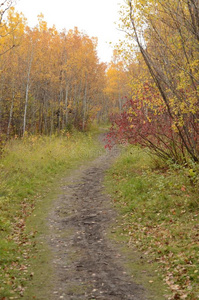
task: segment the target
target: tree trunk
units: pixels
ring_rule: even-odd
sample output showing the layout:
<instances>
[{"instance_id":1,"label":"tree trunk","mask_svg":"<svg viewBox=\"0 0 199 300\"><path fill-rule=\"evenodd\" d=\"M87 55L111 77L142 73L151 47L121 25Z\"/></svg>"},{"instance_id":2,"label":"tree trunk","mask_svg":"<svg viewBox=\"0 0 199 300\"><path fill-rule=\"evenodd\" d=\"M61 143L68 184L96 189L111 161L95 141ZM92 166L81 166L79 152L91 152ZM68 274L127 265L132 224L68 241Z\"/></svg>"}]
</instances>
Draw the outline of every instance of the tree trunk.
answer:
<instances>
[{"instance_id":1,"label":"tree trunk","mask_svg":"<svg viewBox=\"0 0 199 300\"><path fill-rule=\"evenodd\" d=\"M27 112L28 102L29 91L30 81L30 77L32 64L33 56L33 47L32 50L31 55L28 68L27 79L26 89L25 102L24 116L23 121L23 136L25 135L26 127Z\"/></svg>"},{"instance_id":2,"label":"tree trunk","mask_svg":"<svg viewBox=\"0 0 199 300\"><path fill-rule=\"evenodd\" d=\"M65 126L69 125L68 124L68 97L69 89L69 85L67 82L66 87L65 102Z\"/></svg>"},{"instance_id":3,"label":"tree trunk","mask_svg":"<svg viewBox=\"0 0 199 300\"><path fill-rule=\"evenodd\" d=\"M9 119L7 130L7 136L9 139L10 133L10 129L13 115L14 101L15 95L15 91L13 88L12 101L10 110Z\"/></svg>"},{"instance_id":4,"label":"tree trunk","mask_svg":"<svg viewBox=\"0 0 199 300\"><path fill-rule=\"evenodd\" d=\"M83 118L82 127L83 131L85 130L86 120L87 104L87 77L86 75L86 80L84 93L83 104Z\"/></svg>"}]
</instances>

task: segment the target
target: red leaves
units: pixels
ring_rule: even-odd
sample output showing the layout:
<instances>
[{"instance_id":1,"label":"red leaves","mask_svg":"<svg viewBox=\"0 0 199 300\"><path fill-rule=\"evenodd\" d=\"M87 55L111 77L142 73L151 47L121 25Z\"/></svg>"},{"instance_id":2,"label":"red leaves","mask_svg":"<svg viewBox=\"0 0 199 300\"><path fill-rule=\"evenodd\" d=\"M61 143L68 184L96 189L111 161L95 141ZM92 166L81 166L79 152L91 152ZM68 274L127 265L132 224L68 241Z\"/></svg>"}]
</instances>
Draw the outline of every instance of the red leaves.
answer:
<instances>
[{"instance_id":1,"label":"red leaves","mask_svg":"<svg viewBox=\"0 0 199 300\"><path fill-rule=\"evenodd\" d=\"M186 187L184 186L182 186L181 189L181 191L185 192L186 191Z\"/></svg>"},{"instance_id":2,"label":"red leaves","mask_svg":"<svg viewBox=\"0 0 199 300\"><path fill-rule=\"evenodd\" d=\"M155 98L159 99L159 95L151 90L148 85L146 85L142 94L142 99L135 97L132 99L127 101L123 108L125 110L120 114L112 115L111 118L112 126L108 135L107 136L107 148L111 148L116 143L124 143L124 141L128 142L131 144L138 144L144 147L150 148L153 153L164 160L170 160L179 164L184 164L186 161L186 156L185 154L187 150L185 145L187 137L182 135L182 130L180 135L177 129L176 124L174 119L172 119L166 108L162 105L158 104L150 107L150 98L155 103ZM184 122L190 123L193 120L185 116ZM193 138L199 141L199 136L194 133Z\"/></svg>"},{"instance_id":3,"label":"red leaves","mask_svg":"<svg viewBox=\"0 0 199 300\"><path fill-rule=\"evenodd\" d=\"M112 144L109 142L120 142L126 140L132 144L136 144L138 143L144 146L147 144L153 143L153 145L160 143L161 140L157 138L158 134L171 137L172 132L171 127L171 121L165 111L161 111L155 115L153 110L147 108L140 104L140 100L134 99L136 100L128 100L124 107L125 111L123 113L111 116L112 126L111 130L107 137L109 147Z\"/></svg>"}]
</instances>

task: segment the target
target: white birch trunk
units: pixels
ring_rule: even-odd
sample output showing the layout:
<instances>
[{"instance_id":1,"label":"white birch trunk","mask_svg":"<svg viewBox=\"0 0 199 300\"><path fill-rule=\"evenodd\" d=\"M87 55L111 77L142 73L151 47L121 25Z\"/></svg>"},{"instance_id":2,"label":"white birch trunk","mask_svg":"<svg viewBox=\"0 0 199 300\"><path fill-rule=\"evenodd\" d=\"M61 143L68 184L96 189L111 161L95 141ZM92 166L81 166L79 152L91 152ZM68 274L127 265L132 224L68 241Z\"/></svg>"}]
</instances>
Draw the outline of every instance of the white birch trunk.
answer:
<instances>
[{"instance_id":1,"label":"white birch trunk","mask_svg":"<svg viewBox=\"0 0 199 300\"><path fill-rule=\"evenodd\" d=\"M24 114L23 125L23 136L25 135L26 127L27 112L28 102L29 91L30 81L30 77L32 64L33 56L33 47L32 50L31 55L28 68L27 81L26 87L25 102Z\"/></svg>"}]
</instances>

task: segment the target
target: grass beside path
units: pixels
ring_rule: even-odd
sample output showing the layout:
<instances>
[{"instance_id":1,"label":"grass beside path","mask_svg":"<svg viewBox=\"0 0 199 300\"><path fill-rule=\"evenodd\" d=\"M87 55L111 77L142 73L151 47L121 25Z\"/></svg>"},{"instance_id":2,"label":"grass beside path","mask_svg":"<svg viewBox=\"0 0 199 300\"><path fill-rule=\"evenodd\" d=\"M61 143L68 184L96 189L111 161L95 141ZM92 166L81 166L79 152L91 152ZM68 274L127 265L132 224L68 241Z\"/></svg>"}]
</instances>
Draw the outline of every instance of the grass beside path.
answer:
<instances>
[{"instance_id":1,"label":"grass beside path","mask_svg":"<svg viewBox=\"0 0 199 300\"><path fill-rule=\"evenodd\" d=\"M34 275L29 268L30 259L34 252L35 242L34 238L38 230L44 225L41 220L45 218L46 211L52 200L52 195L60 178L85 161L93 159L100 154L103 150L92 133L87 134L79 133L71 134L67 133L60 137L39 137L37 136L27 137L22 140L11 140L4 148L3 155L0 160L0 299L18 299L23 296L27 281L31 280ZM27 220L29 220L29 228L27 231ZM35 218L29 218L35 214Z\"/></svg>"},{"instance_id":2,"label":"grass beside path","mask_svg":"<svg viewBox=\"0 0 199 300\"><path fill-rule=\"evenodd\" d=\"M186 169L175 166L170 169L161 169L155 168L154 163L146 151L131 146L128 150L124 151L122 155L108 173L106 180L107 185L116 205L121 212L122 218L117 231L116 235L118 239L122 237L130 246L135 246L144 253L144 261L149 262L148 267L152 263L156 268L157 276L162 278L169 288L172 294L165 299L188 299L195 300L199 299L199 225L198 221L199 212L198 208L199 200L198 188L189 177ZM152 287L155 283L153 280L149 280Z\"/></svg>"}]
</instances>

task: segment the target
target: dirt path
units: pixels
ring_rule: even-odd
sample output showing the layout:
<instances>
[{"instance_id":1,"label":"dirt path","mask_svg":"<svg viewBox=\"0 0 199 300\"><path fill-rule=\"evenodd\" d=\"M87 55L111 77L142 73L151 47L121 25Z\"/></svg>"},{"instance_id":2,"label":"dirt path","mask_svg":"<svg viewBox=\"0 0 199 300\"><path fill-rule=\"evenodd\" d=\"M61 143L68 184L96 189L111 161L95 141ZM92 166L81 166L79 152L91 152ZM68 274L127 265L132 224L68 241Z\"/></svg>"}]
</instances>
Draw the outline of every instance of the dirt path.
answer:
<instances>
[{"instance_id":1,"label":"dirt path","mask_svg":"<svg viewBox=\"0 0 199 300\"><path fill-rule=\"evenodd\" d=\"M111 223L113 223L116 217L116 213L112 207L110 198L104 192L103 181L105 172L117 155L117 151L113 149L112 153L107 152L99 157L93 162L86 167L85 166L74 172L70 177L63 180L62 193L55 203L52 211L48 218L51 233L49 241L53 253L54 259L53 264L57 279L52 296L53 300L59 299L72 300L96 300L100 299L113 300L133 299L142 300L146 300L144 289L133 282L131 277L127 275L122 266L125 259L118 252L107 237L107 230Z\"/></svg>"}]
</instances>

